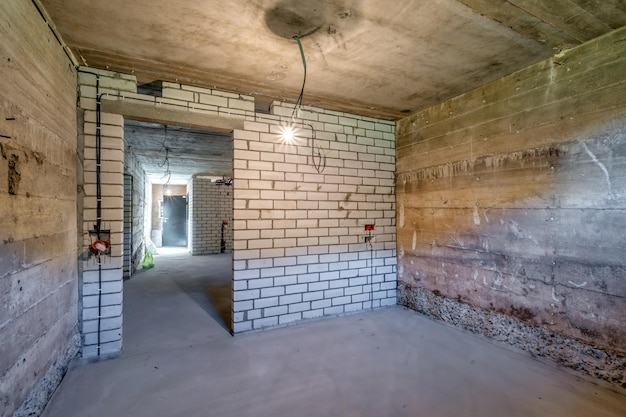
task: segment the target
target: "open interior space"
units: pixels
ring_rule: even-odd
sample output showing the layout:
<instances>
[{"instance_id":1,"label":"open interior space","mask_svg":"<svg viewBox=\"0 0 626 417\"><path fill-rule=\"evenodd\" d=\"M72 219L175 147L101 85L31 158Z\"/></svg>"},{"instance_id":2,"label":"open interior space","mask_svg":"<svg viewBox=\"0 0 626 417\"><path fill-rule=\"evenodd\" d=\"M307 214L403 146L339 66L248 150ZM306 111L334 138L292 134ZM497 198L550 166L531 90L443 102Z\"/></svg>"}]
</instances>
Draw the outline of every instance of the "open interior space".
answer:
<instances>
[{"instance_id":1,"label":"open interior space","mask_svg":"<svg viewBox=\"0 0 626 417\"><path fill-rule=\"evenodd\" d=\"M384 3L373 0L250 1L188 0L5 0L0 3L0 417L55 415L158 415L228 414L233 415L546 415L623 415L626 390L626 3L621 0L406 0Z\"/></svg>"},{"instance_id":2,"label":"open interior space","mask_svg":"<svg viewBox=\"0 0 626 417\"><path fill-rule=\"evenodd\" d=\"M422 315L398 306L234 337L225 329L220 307L230 297L220 289L228 282L230 260L222 255L192 256L180 251L166 249L167 254L155 256L155 268L144 271L125 284L124 324L125 348L119 359L74 366L42 416L49 417L75 415L97 417L119 416L152 417L233 415L242 416L417 416L571 416L617 417L626 414L626 397L617 390L558 368L554 365L495 343L484 337L431 321Z\"/></svg>"}]
</instances>

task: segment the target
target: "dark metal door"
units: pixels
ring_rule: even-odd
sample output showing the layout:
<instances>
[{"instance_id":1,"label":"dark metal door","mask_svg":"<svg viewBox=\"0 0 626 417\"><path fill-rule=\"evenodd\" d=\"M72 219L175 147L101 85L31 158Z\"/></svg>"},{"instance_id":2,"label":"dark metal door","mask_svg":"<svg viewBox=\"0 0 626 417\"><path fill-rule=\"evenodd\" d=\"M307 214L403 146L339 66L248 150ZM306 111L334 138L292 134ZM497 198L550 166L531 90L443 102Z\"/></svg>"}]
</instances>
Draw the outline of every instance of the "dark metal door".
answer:
<instances>
[{"instance_id":1,"label":"dark metal door","mask_svg":"<svg viewBox=\"0 0 626 417\"><path fill-rule=\"evenodd\" d=\"M162 240L163 246L187 246L187 220L186 216L187 210L186 208L187 204L185 196L164 196L163 207L163 233Z\"/></svg>"}]
</instances>

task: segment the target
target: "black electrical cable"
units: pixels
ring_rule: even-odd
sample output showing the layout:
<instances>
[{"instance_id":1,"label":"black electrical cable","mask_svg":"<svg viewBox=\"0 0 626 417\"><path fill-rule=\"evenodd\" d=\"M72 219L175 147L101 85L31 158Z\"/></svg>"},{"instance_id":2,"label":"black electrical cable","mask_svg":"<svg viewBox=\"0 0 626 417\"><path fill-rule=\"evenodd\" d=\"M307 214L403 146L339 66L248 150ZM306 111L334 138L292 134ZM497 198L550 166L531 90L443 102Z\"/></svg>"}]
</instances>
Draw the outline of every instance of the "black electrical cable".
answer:
<instances>
[{"instance_id":1,"label":"black electrical cable","mask_svg":"<svg viewBox=\"0 0 626 417\"><path fill-rule=\"evenodd\" d=\"M101 112L100 79L99 74L96 78L96 232L98 236L98 240L100 240L100 232L102 229L102 160L102 128ZM98 356L100 356L100 336L102 324L102 260L98 253Z\"/></svg>"},{"instance_id":2,"label":"black electrical cable","mask_svg":"<svg viewBox=\"0 0 626 417\"><path fill-rule=\"evenodd\" d=\"M369 235L369 236L370 256L370 278L371 276L370 294L371 306L370 306L372 310L374 309L373 290L374 279L373 256L374 254L373 249L371 231Z\"/></svg>"},{"instance_id":3,"label":"black electrical cable","mask_svg":"<svg viewBox=\"0 0 626 417\"><path fill-rule=\"evenodd\" d=\"M301 124L311 129L311 156L312 160L311 161L318 173L322 173L325 169L326 165L326 155L322 153L321 147L315 147L315 130L311 124ZM319 159L319 163L316 162L316 158Z\"/></svg>"},{"instance_id":4,"label":"black electrical cable","mask_svg":"<svg viewBox=\"0 0 626 417\"><path fill-rule=\"evenodd\" d=\"M97 239L101 240L102 206L101 183L101 100L101 96L99 93L99 74L96 77L96 195L96 200L97 204L96 211L96 227ZM102 261L99 253L97 257L98 267L98 314L97 337L97 355L100 356L101 352L101 327L102 305Z\"/></svg>"},{"instance_id":5,"label":"black electrical cable","mask_svg":"<svg viewBox=\"0 0 626 417\"><path fill-rule=\"evenodd\" d=\"M164 162L157 165L159 166L157 167L162 168L166 165L166 169L164 175L160 178L164 179L163 178L167 177L166 186L170 184L169 183L171 178L170 164L169 157L169 148L165 147L165 146L167 139L167 125L165 125L164 128L164 140L162 144L161 148L159 152L164 149L165 149L166 152Z\"/></svg>"},{"instance_id":6,"label":"black electrical cable","mask_svg":"<svg viewBox=\"0 0 626 417\"><path fill-rule=\"evenodd\" d=\"M99 92L100 79L98 73L82 70L78 70L78 72L95 75L96 77L96 148L95 152L96 156L96 220L95 231L99 241L101 238L102 214L101 176L101 98L102 96ZM98 271L98 303L97 326L97 356L101 356L101 333L102 299L102 261L99 253L97 257Z\"/></svg>"},{"instance_id":7,"label":"black electrical cable","mask_svg":"<svg viewBox=\"0 0 626 417\"><path fill-rule=\"evenodd\" d=\"M160 168L163 168L166 164L167 166L166 170L167 169L169 169L169 149L167 148L165 148L166 152L166 154L163 162L158 164L159 169Z\"/></svg>"},{"instance_id":8,"label":"black electrical cable","mask_svg":"<svg viewBox=\"0 0 626 417\"><path fill-rule=\"evenodd\" d=\"M326 155L322 154L321 148L312 146L311 150L312 154L312 163L316 169L318 173L322 173L324 170L326 166ZM319 163L316 163L316 157L319 159ZM317 151L317 155L315 154L316 150Z\"/></svg>"},{"instance_id":9,"label":"black electrical cable","mask_svg":"<svg viewBox=\"0 0 626 417\"><path fill-rule=\"evenodd\" d=\"M311 139L311 161L318 173L322 173L326 166L326 155L322 152L321 148L315 146L315 132L313 128L310 124L305 125L310 127L312 136ZM292 38L296 40L298 45L302 60L304 76L301 90L291 115L292 123L295 119L296 111L301 108L302 104L304 91L307 77L307 69L306 58L300 36L297 35ZM316 163L316 159L320 161Z\"/></svg>"}]
</instances>

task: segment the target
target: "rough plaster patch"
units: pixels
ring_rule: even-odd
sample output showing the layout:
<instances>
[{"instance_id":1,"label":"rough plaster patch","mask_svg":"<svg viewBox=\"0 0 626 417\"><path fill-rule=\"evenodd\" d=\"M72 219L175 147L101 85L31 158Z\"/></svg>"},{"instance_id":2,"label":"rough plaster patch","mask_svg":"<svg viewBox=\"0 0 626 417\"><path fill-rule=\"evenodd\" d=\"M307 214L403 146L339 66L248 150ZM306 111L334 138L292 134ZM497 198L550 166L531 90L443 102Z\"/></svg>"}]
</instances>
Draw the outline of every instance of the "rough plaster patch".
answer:
<instances>
[{"instance_id":1,"label":"rough plaster patch","mask_svg":"<svg viewBox=\"0 0 626 417\"><path fill-rule=\"evenodd\" d=\"M20 180L21 182L21 174L17 170L17 166L19 158L17 154L12 154L9 158L8 166L9 170L8 175L8 193L12 195L16 195L18 191Z\"/></svg>"},{"instance_id":2,"label":"rough plaster patch","mask_svg":"<svg viewBox=\"0 0 626 417\"><path fill-rule=\"evenodd\" d=\"M565 366L622 387L626 389L626 358L580 342L562 335L552 333L544 328L532 326L510 316L472 306L434 293L428 290L398 281L398 304L415 310L430 317L511 345L537 356L551 359L560 365Z\"/></svg>"}]
</instances>

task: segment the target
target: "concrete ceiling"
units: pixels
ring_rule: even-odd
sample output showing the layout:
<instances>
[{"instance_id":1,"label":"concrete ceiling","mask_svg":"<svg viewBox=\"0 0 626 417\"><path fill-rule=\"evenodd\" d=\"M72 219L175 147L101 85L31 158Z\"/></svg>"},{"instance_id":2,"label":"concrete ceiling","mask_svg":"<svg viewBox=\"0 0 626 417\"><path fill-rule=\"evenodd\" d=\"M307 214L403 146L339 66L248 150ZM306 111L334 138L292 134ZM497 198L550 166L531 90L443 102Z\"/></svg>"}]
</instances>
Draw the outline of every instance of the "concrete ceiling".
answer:
<instances>
[{"instance_id":1,"label":"concrete ceiling","mask_svg":"<svg viewBox=\"0 0 626 417\"><path fill-rule=\"evenodd\" d=\"M126 149L134 155L150 179L152 183L186 184L192 175L204 175L214 177L232 177L232 168L233 150L231 137L229 133L207 131L190 128L129 120L125 120L124 136Z\"/></svg>"},{"instance_id":2,"label":"concrete ceiling","mask_svg":"<svg viewBox=\"0 0 626 417\"><path fill-rule=\"evenodd\" d=\"M295 101L302 85L303 71L300 53L294 35L301 35L308 69L304 103L366 115L396 119L463 93L626 24L626 0L401 0L244 0L225 2L221 0L38 0L43 4L64 41L82 64L136 74L140 81L173 80L203 86L210 86L262 97Z\"/></svg>"},{"instance_id":3,"label":"concrete ceiling","mask_svg":"<svg viewBox=\"0 0 626 417\"><path fill-rule=\"evenodd\" d=\"M307 76L303 104L394 120L459 95L572 47L626 25L626 0L381 0L244 0L225 2L221 0L32 0L44 6L62 40L82 65L135 74L141 84L165 80L221 89L255 96L261 108L274 99L295 102L303 83L303 64L295 35L301 37L307 65ZM224 134L207 134L169 127L168 133L181 142L170 140L169 157L172 181L182 182L197 173L222 174L232 171L232 150L224 148ZM127 141L152 179L159 182L164 173L163 126L133 123L127 127Z\"/></svg>"}]
</instances>

